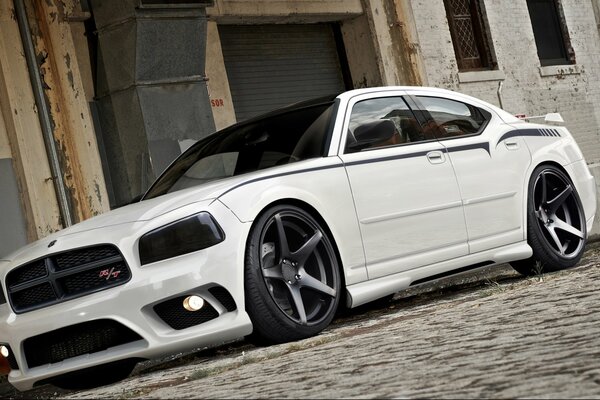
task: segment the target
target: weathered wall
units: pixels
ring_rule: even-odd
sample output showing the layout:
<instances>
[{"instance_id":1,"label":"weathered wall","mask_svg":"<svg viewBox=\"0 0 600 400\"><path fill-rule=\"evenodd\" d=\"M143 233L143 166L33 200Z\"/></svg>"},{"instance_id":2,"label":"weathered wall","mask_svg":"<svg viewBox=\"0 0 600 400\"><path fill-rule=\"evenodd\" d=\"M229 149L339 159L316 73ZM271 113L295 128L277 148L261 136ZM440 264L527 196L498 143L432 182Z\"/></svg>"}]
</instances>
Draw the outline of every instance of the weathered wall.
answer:
<instances>
[{"instance_id":1,"label":"weathered wall","mask_svg":"<svg viewBox=\"0 0 600 400\"><path fill-rule=\"evenodd\" d=\"M207 27L206 69L206 73L208 80L207 84L215 127L218 131L236 122L236 119L228 80L223 57L217 24L213 21L209 21Z\"/></svg>"},{"instance_id":2,"label":"weathered wall","mask_svg":"<svg viewBox=\"0 0 600 400\"><path fill-rule=\"evenodd\" d=\"M362 14L361 0L259 0L255 1L239 0L215 0L215 6L207 9L207 15L221 23L245 23L249 22L266 24L271 23L292 23L315 22L325 22L337 19L343 19Z\"/></svg>"},{"instance_id":3,"label":"weathered wall","mask_svg":"<svg viewBox=\"0 0 600 400\"><path fill-rule=\"evenodd\" d=\"M61 228L59 211L46 155L36 108L20 37L11 2L1 1L0 7L0 111L3 115L9 142L23 210L27 221L27 239L31 241L40 238Z\"/></svg>"},{"instance_id":4,"label":"weathered wall","mask_svg":"<svg viewBox=\"0 0 600 400\"><path fill-rule=\"evenodd\" d=\"M5 123L1 111L0 113L0 159L8 158L12 158L12 153L9 142Z\"/></svg>"},{"instance_id":5,"label":"weathered wall","mask_svg":"<svg viewBox=\"0 0 600 400\"><path fill-rule=\"evenodd\" d=\"M54 130L54 136L59 148L63 172L69 193L74 222L81 221L108 210L108 199L90 112L81 75L70 23L66 21L66 16L74 11L76 4L75 0L59 0L37 1L29 2L30 23L44 82L46 96L50 109Z\"/></svg>"}]
</instances>

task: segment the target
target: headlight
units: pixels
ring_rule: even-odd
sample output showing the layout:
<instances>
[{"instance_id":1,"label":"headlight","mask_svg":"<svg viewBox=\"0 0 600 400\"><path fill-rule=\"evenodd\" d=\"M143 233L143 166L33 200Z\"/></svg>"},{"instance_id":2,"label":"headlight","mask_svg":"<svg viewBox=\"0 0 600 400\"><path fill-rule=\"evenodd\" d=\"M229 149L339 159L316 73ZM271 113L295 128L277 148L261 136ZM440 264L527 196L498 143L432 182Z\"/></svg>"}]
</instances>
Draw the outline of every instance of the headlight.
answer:
<instances>
[{"instance_id":1,"label":"headlight","mask_svg":"<svg viewBox=\"0 0 600 400\"><path fill-rule=\"evenodd\" d=\"M174 222L151 231L145 234L140 238L139 245L139 251L141 264L143 265L170 258L196 251L212 246L221 242L225 239L224 233L212 216L207 212L201 212L199 213Z\"/></svg>"}]
</instances>

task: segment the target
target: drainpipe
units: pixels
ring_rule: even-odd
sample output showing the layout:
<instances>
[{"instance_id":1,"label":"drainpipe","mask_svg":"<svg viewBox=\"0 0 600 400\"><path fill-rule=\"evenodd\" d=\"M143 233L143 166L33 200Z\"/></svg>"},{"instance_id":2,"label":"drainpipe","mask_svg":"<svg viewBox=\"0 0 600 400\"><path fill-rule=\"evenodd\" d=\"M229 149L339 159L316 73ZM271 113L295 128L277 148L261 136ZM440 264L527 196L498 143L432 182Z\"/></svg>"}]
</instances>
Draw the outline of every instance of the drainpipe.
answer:
<instances>
[{"instance_id":1,"label":"drainpipe","mask_svg":"<svg viewBox=\"0 0 600 400\"><path fill-rule=\"evenodd\" d=\"M54 137L49 108L44 97L44 91L41 77L37 61L30 28L28 23L24 0L14 0L15 11L30 77L34 96L44 140L57 198L61 214L63 227L71 226L73 222L68 200L67 191L59 160L59 155Z\"/></svg>"},{"instance_id":2,"label":"drainpipe","mask_svg":"<svg viewBox=\"0 0 600 400\"><path fill-rule=\"evenodd\" d=\"M499 103L499 107L504 110L503 106L502 95L503 81L500 81L498 87L497 91L497 95Z\"/></svg>"}]
</instances>

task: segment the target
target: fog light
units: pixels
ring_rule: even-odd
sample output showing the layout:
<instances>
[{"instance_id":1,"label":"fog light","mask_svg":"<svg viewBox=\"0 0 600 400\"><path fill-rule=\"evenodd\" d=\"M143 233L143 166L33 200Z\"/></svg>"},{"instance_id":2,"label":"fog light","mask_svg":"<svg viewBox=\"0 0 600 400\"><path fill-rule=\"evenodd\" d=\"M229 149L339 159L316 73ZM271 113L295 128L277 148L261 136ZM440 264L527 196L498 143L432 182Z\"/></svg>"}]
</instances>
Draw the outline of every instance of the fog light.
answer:
<instances>
[{"instance_id":1,"label":"fog light","mask_svg":"<svg viewBox=\"0 0 600 400\"><path fill-rule=\"evenodd\" d=\"M194 295L185 298L183 302L183 306L186 310L191 311L197 311L202 308L204 304L204 300L201 297Z\"/></svg>"},{"instance_id":2,"label":"fog light","mask_svg":"<svg viewBox=\"0 0 600 400\"><path fill-rule=\"evenodd\" d=\"M6 358L8 358L10 354L9 350L6 346L2 345L1 347L0 345L0 355L1 355Z\"/></svg>"}]
</instances>

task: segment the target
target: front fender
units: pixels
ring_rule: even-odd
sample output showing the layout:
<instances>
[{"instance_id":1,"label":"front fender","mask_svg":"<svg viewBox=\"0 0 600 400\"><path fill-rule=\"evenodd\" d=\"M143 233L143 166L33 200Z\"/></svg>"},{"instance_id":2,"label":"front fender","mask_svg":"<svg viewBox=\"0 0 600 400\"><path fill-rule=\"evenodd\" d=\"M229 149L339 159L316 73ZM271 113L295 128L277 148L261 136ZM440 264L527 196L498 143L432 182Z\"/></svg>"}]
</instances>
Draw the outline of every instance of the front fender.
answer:
<instances>
[{"instance_id":1,"label":"front fender","mask_svg":"<svg viewBox=\"0 0 600 400\"><path fill-rule=\"evenodd\" d=\"M253 222L260 213L274 203L290 199L308 204L318 212L329 228L337 245L348 285L367 280L364 254L360 232L351 190L344 166L337 157L325 158L320 167L313 167L270 176L265 176L259 179L250 180L236 187L222 195L219 200L226 206L243 222Z\"/></svg>"}]
</instances>

